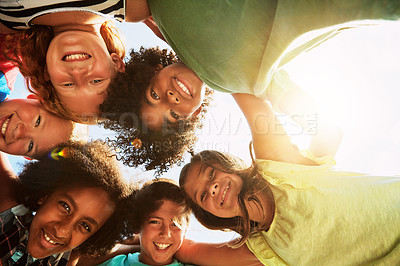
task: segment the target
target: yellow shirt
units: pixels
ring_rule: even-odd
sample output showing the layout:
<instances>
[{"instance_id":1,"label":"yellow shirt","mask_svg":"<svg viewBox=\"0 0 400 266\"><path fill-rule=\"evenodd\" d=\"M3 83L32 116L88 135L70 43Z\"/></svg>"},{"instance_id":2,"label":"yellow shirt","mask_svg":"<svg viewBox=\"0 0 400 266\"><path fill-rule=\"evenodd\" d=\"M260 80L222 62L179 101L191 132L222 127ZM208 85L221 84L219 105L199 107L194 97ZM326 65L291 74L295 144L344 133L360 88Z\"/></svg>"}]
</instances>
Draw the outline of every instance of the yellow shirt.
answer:
<instances>
[{"instance_id":1,"label":"yellow shirt","mask_svg":"<svg viewBox=\"0 0 400 266\"><path fill-rule=\"evenodd\" d=\"M256 163L261 174L270 183L276 205L275 210L275 216L268 232L257 233L248 239L246 244L264 265L375 265L400 265L400 176L391 177L376 176L333 170L332 165L333 161L317 166L305 166L257 159Z\"/></svg>"}]
</instances>

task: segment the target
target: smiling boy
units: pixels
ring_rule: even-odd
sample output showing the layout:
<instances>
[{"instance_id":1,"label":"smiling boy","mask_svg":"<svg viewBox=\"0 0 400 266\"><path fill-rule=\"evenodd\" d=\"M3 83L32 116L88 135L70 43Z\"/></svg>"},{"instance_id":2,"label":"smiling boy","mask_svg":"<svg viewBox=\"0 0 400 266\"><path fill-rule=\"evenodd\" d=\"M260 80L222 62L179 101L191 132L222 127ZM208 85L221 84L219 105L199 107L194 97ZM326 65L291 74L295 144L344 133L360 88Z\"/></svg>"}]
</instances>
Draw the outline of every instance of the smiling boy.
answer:
<instances>
[{"instance_id":1,"label":"smiling boy","mask_svg":"<svg viewBox=\"0 0 400 266\"><path fill-rule=\"evenodd\" d=\"M139 233L140 245L140 253L131 253L124 255L119 255L101 264L102 266L125 265L138 265L142 266L149 265L159 265L178 266L185 265L173 258L174 255L181 245L188 226L191 211L187 206L185 197L181 190L172 180L166 179L158 179L145 184L135 197L133 203L134 209L132 212L132 219L135 229Z\"/></svg>"}]
</instances>

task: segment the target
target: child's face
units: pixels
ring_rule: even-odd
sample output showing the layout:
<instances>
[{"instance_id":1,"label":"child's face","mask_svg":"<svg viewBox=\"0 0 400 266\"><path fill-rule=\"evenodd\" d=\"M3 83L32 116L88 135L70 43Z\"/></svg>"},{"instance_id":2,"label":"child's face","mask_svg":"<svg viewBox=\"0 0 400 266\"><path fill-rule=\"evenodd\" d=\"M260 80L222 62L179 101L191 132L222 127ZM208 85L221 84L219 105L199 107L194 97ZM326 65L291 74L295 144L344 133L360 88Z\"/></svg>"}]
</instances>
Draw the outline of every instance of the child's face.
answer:
<instances>
[{"instance_id":1,"label":"child's face","mask_svg":"<svg viewBox=\"0 0 400 266\"><path fill-rule=\"evenodd\" d=\"M110 200L107 194L103 189L94 187L86 188L64 188L56 191L39 202L41 205L34 218L30 227L27 248L29 253L36 258L43 258L55 254L68 251L80 245L97 231L108 219L114 211L114 204Z\"/></svg>"},{"instance_id":2,"label":"child's face","mask_svg":"<svg viewBox=\"0 0 400 266\"><path fill-rule=\"evenodd\" d=\"M60 118L44 110L39 101L35 99L9 99L0 104L0 127L1 131L0 142L0 150L6 153L17 155L22 155L35 158L61 143L69 139L72 129L72 125L71 121Z\"/></svg>"},{"instance_id":3,"label":"child's face","mask_svg":"<svg viewBox=\"0 0 400 266\"><path fill-rule=\"evenodd\" d=\"M183 217L179 217L183 207L169 200L163 200L161 207L156 211L151 214L149 219L143 224L140 234L141 251L139 256L140 262L150 265L163 265L170 264L173 260L173 256L180 247L182 243L187 226L186 221ZM179 224L175 223L178 221Z\"/></svg>"},{"instance_id":4,"label":"child's face","mask_svg":"<svg viewBox=\"0 0 400 266\"><path fill-rule=\"evenodd\" d=\"M85 115L99 114L99 106L107 97L107 88L117 71L123 71L124 67L124 63L120 57L114 53L110 55L102 37L91 33L80 31L66 31L54 37L49 46L46 58L47 70L50 79L62 103L70 110L78 114Z\"/></svg>"},{"instance_id":5,"label":"child's face","mask_svg":"<svg viewBox=\"0 0 400 266\"><path fill-rule=\"evenodd\" d=\"M199 162L191 166L187 173L185 183L183 188L190 198L203 209L219 217L225 218L229 218L242 215L241 214L238 202L238 197L243 185L243 180L237 175L223 172Z\"/></svg>"},{"instance_id":6,"label":"child's face","mask_svg":"<svg viewBox=\"0 0 400 266\"><path fill-rule=\"evenodd\" d=\"M141 115L143 121L149 128L157 130L161 128L164 123L170 124L174 124L180 119L186 119L198 114L205 94L205 85L196 74L192 70L182 63L178 62L163 68L160 64L155 75L152 79L149 86L146 88L142 102Z\"/></svg>"}]
</instances>

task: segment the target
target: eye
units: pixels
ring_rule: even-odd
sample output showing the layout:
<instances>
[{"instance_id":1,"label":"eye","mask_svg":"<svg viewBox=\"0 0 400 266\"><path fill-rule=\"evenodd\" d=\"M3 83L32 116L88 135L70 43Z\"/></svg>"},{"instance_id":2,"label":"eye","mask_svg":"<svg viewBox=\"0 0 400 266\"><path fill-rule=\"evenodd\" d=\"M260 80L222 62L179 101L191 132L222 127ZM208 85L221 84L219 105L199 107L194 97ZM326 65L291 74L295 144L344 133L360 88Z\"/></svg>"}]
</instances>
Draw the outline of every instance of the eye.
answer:
<instances>
[{"instance_id":1,"label":"eye","mask_svg":"<svg viewBox=\"0 0 400 266\"><path fill-rule=\"evenodd\" d=\"M35 127L38 127L40 124L41 120L41 116L39 116L35 123Z\"/></svg>"},{"instance_id":2,"label":"eye","mask_svg":"<svg viewBox=\"0 0 400 266\"><path fill-rule=\"evenodd\" d=\"M178 116L171 108L170 113L171 115L174 119L179 120L180 116L179 118L179 114Z\"/></svg>"},{"instance_id":3,"label":"eye","mask_svg":"<svg viewBox=\"0 0 400 266\"><path fill-rule=\"evenodd\" d=\"M65 202L64 201L60 201L59 204L63 207L61 208L65 209L65 211L69 214L71 210L69 205Z\"/></svg>"},{"instance_id":4,"label":"eye","mask_svg":"<svg viewBox=\"0 0 400 266\"><path fill-rule=\"evenodd\" d=\"M28 148L28 153L32 151L34 143L32 142L34 141L30 141Z\"/></svg>"},{"instance_id":5,"label":"eye","mask_svg":"<svg viewBox=\"0 0 400 266\"><path fill-rule=\"evenodd\" d=\"M156 220L149 220L149 224L160 224L160 222Z\"/></svg>"},{"instance_id":6,"label":"eye","mask_svg":"<svg viewBox=\"0 0 400 266\"><path fill-rule=\"evenodd\" d=\"M215 169L213 168L211 168L209 175L209 181L212 181L214 178Z\"/></svg>"},{"instance_id":7,"label":"eye","mask_svg":"<svg viewBox=\"0 0 400 266\"><path fill-rule=\"evenodd\" d=\"M203 202L205 198L206 194L206 192L203 192L200 197L200 201Z\"/></svg>"},{"instance_id":8,"label":"eye","mask_svg":"<svg viewBox=\"0 0 400 266\"><path fill-rule=\"evenodd\" d=\"M88 223L84 222L80 222L81 227L85 230L90 233L92 231L91 227Z\"/></svg>"},{"instance_id":9,"label":"eye","mask_svg":"<svg viewBox=\"0 0 400 266\"><path fill-rule=\"evenodd\" d=\"M153 92L155 91L151 89L150 92L151 97L156 100L159 100L160 98L156 92Z\"/></svg>"},{"instance_id":10,"label":"eye","mask_svg":"<svg viewBox=\"0 0 400 266\"><path fill-rule=\"evenodd\" d=\"M97 84L102 82L102 80L98 79L92 81L93 84Z\"/></svg>"},{"instance_id":11,"label":"eye","mask_svg":"<svg viewBox=\"0 0 400 266\"><path fill-rule=\"evenodd\" d=\"M62 85L65 87L69 87L73 86L73 83L66 83Z\"/></svg>"}]
</instances>

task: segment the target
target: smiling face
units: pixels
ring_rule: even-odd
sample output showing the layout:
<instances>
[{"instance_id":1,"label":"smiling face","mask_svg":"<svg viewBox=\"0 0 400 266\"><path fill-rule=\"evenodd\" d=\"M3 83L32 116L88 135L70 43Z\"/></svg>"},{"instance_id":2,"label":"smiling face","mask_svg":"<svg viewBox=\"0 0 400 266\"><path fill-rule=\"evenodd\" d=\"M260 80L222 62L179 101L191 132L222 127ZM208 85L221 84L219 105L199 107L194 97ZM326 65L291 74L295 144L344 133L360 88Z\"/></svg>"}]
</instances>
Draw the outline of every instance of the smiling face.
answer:
<instances>
[{"instance_id":1,"label":"smiling face","mask_svg":"<svg viewBox=\"0 0 400 266\"><path fill-rule=\"evenodd\" d=\"M173 260L173 256L180 247L182 243L187 226L186 219L181 216L182 210L181 206L169 200L163 200L162 204L158 210L150 214L149 219L145 221L140 233L140 237L141 249L139 257L140 262L150 265L165 265L170 264Z\"/></svg>"},{"instance_id":2,"label":"smiling face","mask_svg":"<svg viewBox=\"0 0 400 266\"><path fill-rule=\"evenodd\" d=\"M164 123L172 124L176 123L179 119L186 119L198 114L199 109L203 101L205 90L205 85L196 74L192 70L182 63L178 62L163 68L159 65L155 75L146 89L144 95L144 99L142 100L141 115L143 122L150 128L156 130L160 129Z\"/></svg>"},{"instance_id":3,"label":"smiling face","mask_svg":"<svg viewBox=\"0 0 400 266\"><path fill-rule=\"evenodd\" d=\"M72 131L72 125L71 121L60 118L44 110L39 101L35 99L11 99L0 104L0 127L1 131L0 140L0 150L6 153L17 155L22 155L35 158L48 151L57 145L69 139Z\"/></svg>"},{"instance_id":4,"label":"smiling face","mask_svg":"<svg viewBox=\"0 0 400 266\"><path fill-rule=\"evenodd\" d=\"M189 170L187 172L185 182L183 188L190 198L203 209L221 218L230 218L241 215L241 214L238 202L238 196L243 185L243 180L238 175L234 174L226 173L198 162L190 166Z\"/></svg>"},{"instance_id":5,"label":"smiling face","mask_svg":"<svg viewBox=\"0 0 400 266\"><path fill-rule=\"evenodd\" d=\"M63 104L72 111L78 114L99 114L99 105L106 99L107 95L106 89L117 71L124 71L124 64L121 58L115 53L109 53L102 37L89 32L79 31L66 31L54 37L49 46L46 57L47 69L48 74L58 96Z\"/></svg>"},{"instance_id":6,"label":"smiling face","mask_svg":"<svg viewBox=\"0 0 400 266\"><path fill-rule=\"evenodd\" d=\"M52 255L71 250L81 244L96 232L108 219L114 211L114 204L110 200L107 194L103 189L94 187L86 188L64 188L58 190L39 202L40 207L35 216L30 227L27 248L30 254L36 258L43 258Z\"/></svg>"}]
</instances>

